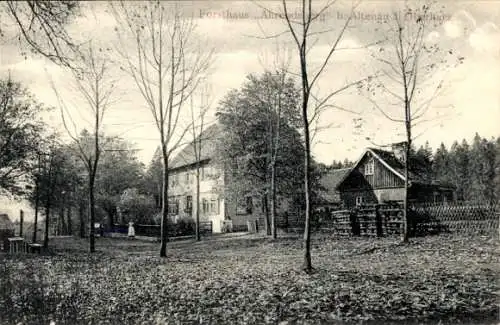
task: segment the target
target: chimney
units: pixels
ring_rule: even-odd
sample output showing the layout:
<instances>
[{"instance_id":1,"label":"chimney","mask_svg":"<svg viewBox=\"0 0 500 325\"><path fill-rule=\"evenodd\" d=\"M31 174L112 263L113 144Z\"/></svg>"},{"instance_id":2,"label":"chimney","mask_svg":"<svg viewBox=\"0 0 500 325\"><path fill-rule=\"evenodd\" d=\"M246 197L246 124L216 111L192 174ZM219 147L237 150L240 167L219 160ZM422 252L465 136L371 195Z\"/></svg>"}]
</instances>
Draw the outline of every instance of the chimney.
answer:
<instances>
[{"instance_id":1,"label":"chimney","mask_svg":"<svg viewBox=\"0 0 500 325\"><path fill-rule=\"evenodd\" d=\"M396 143L392 145L392 151L395 157L403 164L405 163L405 142L400 142L402 143Z\"/></svg>"}]
</instances>

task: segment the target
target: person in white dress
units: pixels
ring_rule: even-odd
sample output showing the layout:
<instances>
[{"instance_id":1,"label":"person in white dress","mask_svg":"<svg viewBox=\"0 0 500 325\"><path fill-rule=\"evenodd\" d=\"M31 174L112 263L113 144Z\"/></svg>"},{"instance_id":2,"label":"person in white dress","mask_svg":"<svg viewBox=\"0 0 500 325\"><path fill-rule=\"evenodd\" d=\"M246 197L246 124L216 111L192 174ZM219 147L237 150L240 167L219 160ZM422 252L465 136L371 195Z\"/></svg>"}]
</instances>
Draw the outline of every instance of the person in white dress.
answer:
<instances>
[{"instance_id":1,"label":"person in white dress","mask_svg":"<svg viewBox=\"0 0 500 325\"><path fill-rule=\"evenodd\" d=\"M129 238L134 238L135 236L135 230L133 224L133 222L129 222L128 235Z\"/></svg>"}]
</instances>

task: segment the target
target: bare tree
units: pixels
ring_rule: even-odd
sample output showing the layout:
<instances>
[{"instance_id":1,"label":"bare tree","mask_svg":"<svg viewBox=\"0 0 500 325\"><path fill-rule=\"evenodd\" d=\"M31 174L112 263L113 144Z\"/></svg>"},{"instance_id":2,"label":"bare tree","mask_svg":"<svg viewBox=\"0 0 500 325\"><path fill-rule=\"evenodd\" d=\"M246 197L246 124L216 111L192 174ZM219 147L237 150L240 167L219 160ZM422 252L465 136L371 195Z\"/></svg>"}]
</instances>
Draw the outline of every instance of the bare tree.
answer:
<instances>
[{"instance_id":1,"label":"bare tree","mask_svg":"<svg viewBox=\"0 0 500 325\"><path fill-rule=\"evenodd\" d=\"M208 110L212 107L208 101L208 87L205 87L200 96L200 102L197 109L193 102L193 97L190 97L191 119L191 134L193 138L192 146L196 164L196 211L195 216L196 230L196 240L201 241L200 230L200 177L202 154L202 150L204 143L204 132L206 124L206 117Z\"/></svg>"},{"instance_id":2,"label":"bare tree","mask_svg":"<svg viewBox=\"0 0 500 325\"><path fill-rule=\"evenodd\" d=\"M311 247L311 235L310 222L313 209L311 199L311 173L312 169L311 146L311 138L312 124L319 119L319 115L327 108L338 108L343 108L330 102L333 97L359 84L361 80L347 83L343 86L322 96L314 94L320 78L329 64L334 53L341 49L339 45L351 21L353 11L359 3L354 4L351 9L351 13L336 32L336 36L323 60L317 69L312 69L309 63L310 51L318 42L320 36L335 30L330 28L325 30L316 27L325 13L331 8L335 1L329 1L320 8L313 8L313 0L304 0L299 3L298 8L299 15L292 15L287 0L282 0L281 6L281 12L275 12L268 8L262 8L275 17L280 17L285 21L287 28L285 33L269 36L265 38L276 38L286 33L291 35L293 43L298 53L300 71L298 75L301 82L301 112L304 143L304 171L305 215L304 244L304 259L303 268L308 273L312 271L310 245Z\"/></svg>"},{"instance_id":3,"label":"bare tree","mask_svg":"<svg viewBox=\"0 0 500 325\"><path fill-rule=\"evenodd\" d=\"M68 134L73 140L76 146L76 153L84 164L87 172L89 213L90 228L89 235L89 248L91 253L95 251L95 231L94 226L96 213L95 204L95 183L99 160L103 149L102 136L102 131L104 115L113 103L111 100L115 89L115 81L109 77L110 70L109 59L100 47L95 47L91 41L86 49L82 49L79 56L78 69L71 70L76 85L76 89L81 95L92 118L91 126L92 128L90 132L85 130L79 134L78 129L68 109L58 91L52 80L52 87L59 101L63 123ZM73 132L70 128L70 121L73 127Z\"/></svg>"},{"instance_id":4,"label":"bare tree","mask_svg":"<svg viewBox=\"0 0 500 325\"><path fill-rule=\"evenodd\" d=\"M73 67L73 61L78 51L79 45L71 37L68 33L66 27L70 23L72 18L79 14L80 8L80 1L13 1L9 0L2 3L5 8L5 12L12 20L17 31L17 39L25 41L29 46L32 52L46 57L57 64L69 67ZM0 37L3 35L0 25Z\"/></svg>"},{"instance_id":5,"label":"bare tree","mask_svg":"<svg viewBox=\"0 0 500 325\"><path fill-rule=\"evenodd\" d=\"M184 12L180 3L154 1L142 2L137 6L128 2L111 2L112 11L118 23L117 31L120 37L120 52L126 61L126 70L130 73L145 101L153 117L159 132L163 163L161 241L160 256L166 258L166 246L168 239L167 227L168 213L168 176L169 159L173 151L177 149L184 136L189 131L189 126L183 126L180 118L185 109L186 102L196 89L202 80L211 60L212 51L208 50L196 42L195 27L193 16ZM130 40L135 53L130 53L127 49L131 47ZM128 33L130 39L125 38L121 33Z\"/></svg>"},{"instance_id":6,"label":"bare tree","mask_svg":"<svg viewBox=\"0 0 500 325\"><path fill-rule=\"evenodd\" d=\"M432 21L429 2L425 1L418 5L419 2L405 3L402 11L395 11L392 19L387 21L388 30L384 31L386 38L383 45L374 49L373 55L382 67L376 77L368 81L366 87L360 88L368 92L367 97L377 111L390 121L404 125L405 141L396 144L404 149L404 198L403 229L402 238L403 242L408 242L409 238L408 191L411 184L410 176L411 164L410 154L413 140L421 134L415 136L413 132L415 127L428 122L442 121L443 115L439 115L429 118L429 109L439 107L434 101L443 94L446 71L450 68L449 56L453 54L452 49L443 53L441 48L435 44L429 36L434 26ZM459 57L455 64L462 62L463 57Z\"/></svg>"}]
</instances>

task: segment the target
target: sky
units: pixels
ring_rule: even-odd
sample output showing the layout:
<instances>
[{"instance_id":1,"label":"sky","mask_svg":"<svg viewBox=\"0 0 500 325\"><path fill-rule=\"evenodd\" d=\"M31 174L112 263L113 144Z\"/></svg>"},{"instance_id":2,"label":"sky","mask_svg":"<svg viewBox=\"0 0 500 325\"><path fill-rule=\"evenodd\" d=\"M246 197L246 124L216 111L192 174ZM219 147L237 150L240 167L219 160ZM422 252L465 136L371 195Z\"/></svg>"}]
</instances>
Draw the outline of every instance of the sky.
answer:
<instances>
[{"instance_id":1,"label":"sky","mask_svg":"<svg viewBox=\"0 0 500 325\"><path fill-rule=\"evenodd\" d=\"M428 122L415 128L416 144L428 142L434 150L442 141L449 146L453 141L465 139L470 141L476 132L485 137L499 137L500 106L500 1L458 1L440 0L431 10L432 25L427 32L426 40L438 43L442 49L451 49L465 58L464 63L445 72L446 90L429 110ZM284 21L267 13L263 8L279 9L280 1L219 1L181 1L184 10L192 13L197 27L195 36L208 49L213 49L215 53L209 79L212 108L209 115L212 119L218 103L231 89L239 88L249 73L260 73L266 68L273 68L275 62L285 62L289 58L290 70L298 71L297 51L291 42L290 33L277 38L264 38L287 30ZM313 153L316 159L325 163L346 158L356 160L365 147L402 141L402 124L391 122L384 118L362 94L349 90L334 98L333 103L354 112L329 109L322 113L319 124L326 127L314 137ZM370 55L376 47L371 45L384 37L385 24L379 19L389 16L403 4L403 0L364 0L357 7L350 26L339 43L340 50L335 53L313 92L322 96L350 82L356 81L376 72L378 67ZM0 45L0 74L4 76L8 73L28 87L38 100L57 109L46 119L64 134L59 108L61 104L50 85L55 84L62 100L78 129L89 127L89 118L80 95L71 86L71 73L41 57L31 56L25 58L20 55L19 44L4 40ZM119 71L120 62L113 62L114 76L119 86L115 94L115 103L104 117L104 131L110 135L118 135L135 143L140 159L148 164L160 140L152 116L131 78ZM104 2L84 3L83 15L73 20L68 28L72 34L83 39L91 39L112 50L118 45L116 22ZM319 67L350 12L351 2L339 1L320 16L317 30L333 29L320 35L317 42L310 52L309 61L312 73ZM377 98L379 104L395 115L400 111L385 105L383 98ZM324 2L317 1L318 7Z\"/></svg>"}]
</instances>

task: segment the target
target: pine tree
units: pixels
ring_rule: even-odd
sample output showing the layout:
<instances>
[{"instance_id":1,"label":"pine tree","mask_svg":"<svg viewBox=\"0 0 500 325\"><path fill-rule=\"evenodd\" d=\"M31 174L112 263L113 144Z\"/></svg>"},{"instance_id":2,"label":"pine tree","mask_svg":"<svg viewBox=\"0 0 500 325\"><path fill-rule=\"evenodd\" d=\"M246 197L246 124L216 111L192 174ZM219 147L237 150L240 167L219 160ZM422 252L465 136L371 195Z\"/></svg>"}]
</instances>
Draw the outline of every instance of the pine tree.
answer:
<instances>
[{"instance_id":1,"label":"pine tree","mask_svg":"<svg viewBox=\"0 0 500 325\"><path fill-rule=\"evenodd\" d=\"M493 139L490 141L483 138L481 142L482 158L482 176L483 180L484 188L483 196L487 202L492 202L495 198L495 185L494 181L495 177L495 145Z\"/></svg>"},{"instance_id":2,"label":"pine tree","mask_svg":"<svg viewBox=\"0 0 500 325\"><path fill-rule=\"evenodd\" d=\"M463 139L462 143L455 142L451 148L450 166L453 174L454 184L456 187L456 192L458 200L465 200L469 199L468 195L470 191L469 190L470 179L469 170L469 152L470 148L466 140Z\"/></svg>"},{"instance_id":3,"label":"pine tree","mask_svg":"<svg viewBox=\"0 0 500 325\"><path fill-rule=\"evenodd\" d=\"M432 180L433 176L432 164L433 154L429 144L427 140L425 146L421 146L417 151L412 150L413 154L414 155L412 159L413 168L417 172L423 177L428 180Z\"/></svg>"},{"instance_id":4,"label":"pine tree","mask_svg":"<svg viewBox=\"0 0 500 325\"><path fill-rule=\"evenodd\" d=\"M496 140L495 149L495 175L494 182L495 192L494 190L496 200L500 202L500 138L499 136Z\"/></svg>"},{"instance_id":5,"label":"pine tree","mask_svg":"<svg viewBox=\"0 0 500 325\"><path fill-rule=\"evenodd\" d=\"M474 200L481 200L485 198L483 196L486 190L486 187L484 183L483 172L483 153L481 141L481 137L476 132L471 149L469 152L469 162L470 188L469 199Z\"/></svg>"},{"instance_id":6,"label":"pine tree","mask_svg":"<svg viewBox=\"0 0 500 325\"><path fill-rule=\"evenodd\" d=\"M450 172L449 163L450 155L444 143L441 143L436 152L434 156L432 169L432 173L435 179L443 183L453 184L452 176Z\"/></svg>"}]
</instances>

